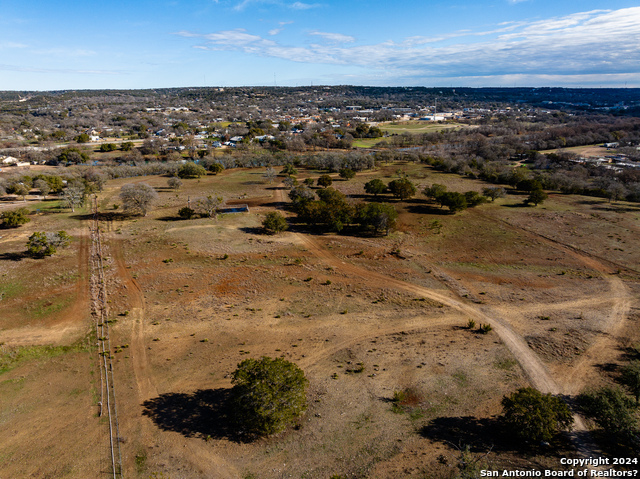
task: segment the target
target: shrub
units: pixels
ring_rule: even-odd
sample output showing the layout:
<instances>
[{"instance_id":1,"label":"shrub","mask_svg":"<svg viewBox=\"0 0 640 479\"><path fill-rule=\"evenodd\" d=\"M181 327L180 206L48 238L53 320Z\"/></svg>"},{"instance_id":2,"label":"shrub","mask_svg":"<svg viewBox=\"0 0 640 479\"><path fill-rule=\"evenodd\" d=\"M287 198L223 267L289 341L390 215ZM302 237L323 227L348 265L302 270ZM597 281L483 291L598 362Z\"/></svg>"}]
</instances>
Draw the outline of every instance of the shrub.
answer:
<instances>
[{"instance_id":1,"label":"shrub","mask_svg":"<svg viewBox=\"0 0 640 479\"><path fill-rule=\"evenodd\" d=\"M306 397L306 390L308 383L303 371L296 365L281 358L270 358L265 356L259 359L248 359L241 362L233 373L232 378L233 387L231 399L238 425L251 434L262 435L269 435L283 430L304 412L307 406Z\"/></svg>"},{"instance_id":2,"label":"shrub","mask_svg":"<svg viewBox=\"0 0 640 479\"><path fill-rule=\"evenodd\" d=\"M503 409L503 414L501 418L506 426L513 436L523 441L539 442L544 441L550 441L556 434L562 430L570 428L573 423L573 417L566 403L561 399L550 394L544 394L533 388L527 387L519 389L509 396L505 396L502 401Z\"/></svg>"},{"instance_id":3,"label":"shrub","mask_svg":"<svg viewBox=\"0 0 640 479\"><path fill-rule=\"evenodd\" d=\"M193 209L187 206L182 208L178 211L178 215L183 219L190 219L197 213Z\"/></svg>"},{"instance_id":4,"label":"shrub","mask_svg":"<svg viewBox=\"0 0 640 479\"><path fill-rule=\"evenodd\" d=\"M264 231L268 234L276 234L284 231L289 228L286 220L282 214L278 212L269 212L266 216L262 223Z\"/></svg>"},{"instance_id":5,"label":"shrub","mask_svg":"<svg viewBox=\"0 0 640 479\"><path fill-rule=\"evenodd\" d=\"M65 231L54 232L56 233L34 232L29 238L27 245L27 254L32 257L37 258L42 258L46 256L50 256L56 253L58 247L65 247L70 244L71 238Z\"/></svg>"},{"instance_id":6,"label":"shrub","mask_svg":"<svg viewBox=\"0 0 640 479\"><path fill-rule=\"evenodd\" d=\"M638 428L638 420L633 407L633 401L619 388L604 387L595 391L583 393L578 396L578 403L583 413L594 421L607 435L616 440L628 441L637 440Z\"/></svg>"},{"instance_id":7,"label":"shrub","mask_svg":"<svg viewBox=\"0 0 640 479\"><path fill-rule=\"evenodd\" d=\"M356 176L356 174L352 169L348 168L344 168L339 170L339 176L342 178L346 180L350 180Z\"/></svg>"},{"instance_id":8,"label":"shrub","mask_svg":"<svg viewBox=\"0 0 640 479\"><path fill-rule=\"evenodd\" d=\"M2 228L15 228L30 221L30 220L27 216L29 212L26 208L19 208L21 209L10 211L4 212L0 214L0 218L2 221Z\"/></svg>"},{"instance_id":9,"label":"shrub","mask_svg":"<svg viewBox=\"0 0 640 479\"><path fill-rule=\"evenodd\" d=\"M207 174L207 172L205 168L192 162L188 162L179 167L177 173L178 177L183 179L190 178L198 178Z\"/></svg>"},{"instance_id":10,"label":"shrub","mask_svg":"<svg viewBox=\"0 0 640 479\"><path fill-rule=\"evenodd\" d=\"M319 177L317 181L317 185L324 188L331 186L332 182L332 178L329 175L325 174Z\"/></svg>"}]
</instances>

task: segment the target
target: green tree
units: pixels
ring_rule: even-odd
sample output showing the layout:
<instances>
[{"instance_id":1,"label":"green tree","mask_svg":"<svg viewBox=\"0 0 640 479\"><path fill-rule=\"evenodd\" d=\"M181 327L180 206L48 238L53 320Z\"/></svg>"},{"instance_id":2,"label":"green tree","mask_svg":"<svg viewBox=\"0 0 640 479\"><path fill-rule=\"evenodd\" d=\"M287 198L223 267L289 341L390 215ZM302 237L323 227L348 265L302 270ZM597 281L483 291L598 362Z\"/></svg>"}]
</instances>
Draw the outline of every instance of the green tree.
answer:
<instances>
[{"instance_id":1,"label":"green tree","mask_svg":"<svg viewBox=\"0 0 640 479\"><path fill-rule=\"evenodd\" d=\"M375 178L377 179L373 179L366 183L364 185L365 192L369 194L373 194L375 198L380 194L386 193L387 187L382 180Z\"/></svg>"},{"instance_id":2,"label":"green tree","mask_svg":"<svg viewBox=\"0 0 640 479\"><path fill-rule=\"evenodd\" d=\"M215 175L223 171L224 171L224 167L221 163L215 162L209 163L208 170L211 172Z\"/></svg>"},{"instance_id":3,"label":"green tree","mask_svg":"<svg viewBox=\"0 0 640 479\"><path fill-rule=\"evenodd\" d=\"M532 203L536 206L544 202L548 197L547 193L540 188L531 191L528 197L525 201L526 204L530 204Z\"/></svg>"},{"instance_id":4,"label":"green tree","mask_svg":"<svg viewBox=\"0 0 640 479\"><path fill-rule=\"evenodd\" d=\"M343 168L339 170L339 174L340 178L342 178L346 180L350 180L356 176L356 172L349 168Z\"/></svg>"},{"instance_id":5,"label":"green tree","mask_svg":"<svg viewBox=\"0 0 640 479\"><path fill-rule=\"evenodd\" d=\"M2 228L15 228L30 221L30 220L27 216L29 212L26 208L19 208L21 209L10 211L6 211L0 214L0 218L2 221Z\"/></svg>"},{"instance_id":6,"label":"green tree","mask_svg":"<svg viewBox=\"0 0 640 479\"><path fill-rule=\"evenodd\" d=\"M635 360L622 367L621 374L621 381L629 390L634 396L636 400L636 406L640 405L640 361Z\"/></svg>"},{"instance_id":7,"label":"green tree","mask_svg":"<svg viewBox=\"0 0 640 479\"><path fill-rule=\"evenodd\" d=\"M183 219L187 220L193 218L197 211L187 206L182 208L178 211L178 216Z\"/></svg>"},{"instance_id":8,"label":"green tree","mask_svg":"<svg viewBox=\"0 0 640 479\"><path fill-rule=\"evenodd\" d=\"M59 231L54 233L38 232L34 232L29 238L27 245L27 254L32 257L37 258L54 255L59 247L66 247L70 244L71 238L65 231Z\"/></svg>"},{"instance_id":9,"label":"green tree","mask_svg":"<svg viewBox=\"0 0 640 479\"><path fill-rule=\"evenodd\" d=\"M464 210L468 207L467 200L465 195L457 192L445 192L439 199L441 205L448 207L451 213L459 212Z\"/></svg>"},{"instance_id":10,"label":"green tree","mask_svg":"<svg viewBox=\"0 0 640 479\"><path fill-rule=\"evenodd\" d=\"M129 141L127 142L125 142L121 143L121 150L124 151L131 151L133 148L134 147L134 143Z\"/></svg>"},{"instance_id":11,"label":"green tree","mask_svg":"<svg viewBox=\"0 0 640 479\"><path fill-rule=\"evenodd\" d=\"M102 152L109 152L114 151L117 149L117 145L112 143L104 143L100 146L99 151Z\"/></svg>"},{"instance_id":12,"label":"green tree","mask_svg":"<svg viewBox=\"0 0 640 479\"><path fill-rule=\"evenodd\" d=\"M423 190L424 195L438 203L442 208L443 204L442 199L447 192L447 188L445 185L437 184L433 184L432 186L428 187Z\"/></svg>"},{"instance_id":13,"label":"green tree","mask_svg":"<svg viewBox=\"0 0 640 479\"><path fill-rule=\"evenodd\" d=\"M177 176L183 179L192 178L201 178L199 177L204 176L208 173L205 168L192 162L188 162L179 167L177 172Z\"/></svg>"},{"instance_id":14,"label":"green tree","mask_svg":"<svg viewBox=\"0 0 640 479\"><path fill-rule=\"evenodd\" d=\"M356 221L365 229L373 229L374 234L383 234L388 235L389 231L395 227L398 214L396 210L392 205L385 203L367 203L358 205L356 212Z\"/></svg>"},{"instance_id":15,"label":"green tree","mask_svg":"<svg viewBox=\"0 0 640 479\"><path fill-rule=\"evenodd\" d=\"M263 228L266 234L276 234L284 231L288 229L288 225L286 220L282 214L278 212L269 212L265 217L262 223Z\"/></svg>"},{"instance_id":16,"label":"green tree","mask_svg":"<svg viewBox=\"0 0 640 479\"><path fill-rule=\"evenodd\" d=\"M90 141L90 137L88 134L84 133L82 133L75 138L75 141L78 143L87 143Z\"/></svg>"},{"instance_id":17,"label":"green tree","mask_svg":"<svg viewBox=\"0 0 640 479\"><path fill-rule=\"evenodd\" d=\"M406 178L402 178L391 181L387 187L394 197L404 200L408 199L415 195L416 191L415 185L411 181Z\"/></svg>"},{"instance_id":18,"label":"green tree","mask_svg":"<svg viewBox=\"0 0 640 479\"><path fill-rule=\"evenodd\" d=\"M332 183L332 179L330 175L325 174L320 176L317 180L317 185L324 188L330 187Z\"/></svg>"},{"instance_id":19,"label":"green tree","mask_svg":"<svg viewBox=\"0 0 640 479\"><path fill-rule=\"evenodd\" d=\"M505 396L502 401L503 409L502 419L508 430L518 439L532 442L549 441L560 431L571 427L573 423L572 413L566 403L561 399L550 394L544 394L533 388L527 387L519 389L509 396Z\"/></svg>"},{"instance_id":20,"label":"green tree","mask_svg":"<svg viewBox=\"0 0 640 479\"><path fill-rule=\"evenodd\" d=\"M291 164L286 164L281 171L280 174L289 176L294 175L298 173L297 169Z\"/></svg>"},{"instance_id":21,"label":"green tree","mask_svg":"<svg viewBox=\"0 0 640 479\"><path fill-rule=\"evenodd\" d=\"M50 193L60 193L64 189L64 185L63 181L61 177L56 175L43 175L42 177L48 184L50 188Z\"/></svg>"},{"instance_id":22,"label":"green tree","mask_svg":"<svg viewBox=\"0 0 640 479\"><path fill-rule=\"evenodd\" d=\"M624 441L631 440L638 434L638 419L633 408L633 401L619 388L604 387L597 390L583 393L578 396L578 403L583 413L590 418L611 437Z\"/></svg>"},{"instance_id":23,"label":"green tree","mask_svg":"<svg viewBox=\"0 0 640 479\"><path fill-rule=\"evenodd\" d=\"M469 207L474 207L481 204L488 202L487 197L481 195L475 191L468 191L464 193L468 208Z\"/></svg>"},{"instance_id":24,"label":"green tree","mask_svg":"<svg viewBox=\"0 0 640 479\"><path fill-rule=\"evenodd\" d=\"M487 197L491 199L492 203L495 199L503 197L507 194L504 188L500 187L485 187L487 188L483 188L482 194Z\"/></svg>"},{"instance_id":25,"label":"green tree","mask_svg":"<svg viewBox=\"0 0 640 479\"><path fill-rule=\"evenodd\" d=\"M257 435L268 435L281 431L291 424L305 411L307 406L306 395L306 390L308 383L303 371L295 364L280 358L270 358L265 356L259 359L247 359L241 362L233 373L232 378L233 385L231 400L239 426L246 432Z\"/></svg>"},{"instance_id":26,"label":"green tree","mask_svg":"<svg viewBox=\"0 0 640 479\"><path fill-rule=\"evenodd\" d=\"M57 161L64 164L75 164L86 163L90 161L90 156L86 152L79 150L81 149L71 147L63 150L57 157Z\"/></svg>"},{"instance_id":27,"label":"green tree","mask_svg":"<svg viewBox=\"0 0 640 479\"><path fill-rule=\"evenodd\" d=\"M24 202L25 201L26 203L26 197L29 193L29 189L25 184L21 183L16 183L18 184L13 185L13 193L19 196L22 196Z\"/></svg>"}]
</instances>

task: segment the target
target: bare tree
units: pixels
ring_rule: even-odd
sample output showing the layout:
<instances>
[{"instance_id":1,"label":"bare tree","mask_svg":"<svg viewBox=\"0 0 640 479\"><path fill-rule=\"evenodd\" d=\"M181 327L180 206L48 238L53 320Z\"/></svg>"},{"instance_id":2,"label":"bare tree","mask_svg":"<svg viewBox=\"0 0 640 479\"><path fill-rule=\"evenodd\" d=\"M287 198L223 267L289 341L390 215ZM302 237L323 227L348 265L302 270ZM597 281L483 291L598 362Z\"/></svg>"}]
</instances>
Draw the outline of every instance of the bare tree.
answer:
<instances>
[{"instance_id":1,"label":"bare tree","mask_svg":"<svg viewBox=\"0 0 640 479\"><path fill-rule=\"evenodd\" d=\"M138 183L134 184L126 184L121 189L120 195L125 211L140 214L146 216L153 203L158 197L158 195L154 188L145 183Z\"/></svg>"},{"instance_id":2,"label":"bare tree","mask_svg":"<svg viewBox=\"0 0 640 479\"><path fill-rule=\"evenodd\" d=\"M267 167L263 175L263 179L264 178L270 183L272 183L277 174L276 170L270 166L268 167Z\"/></svg>"},{"instance_id":3,"label":"bare tree","mask_svg":"<svg viewBox=\"0 0 640 479\"><path fill-rule=\"evenodd\" d=\"M85 191L82 187L78 186L69 186L62 191L61 195L63 203L68 207L74 212L75 211L75 207L80 206L84 203L85 199Z\"/></svg>"},{"instance_id":4,"label":"bare tree","mask_svg":"<svg viewBox=\"0 0 640 479\"><path fill-rule=\"evenodd\" d=\"M167 181L168 186L176 191L182 186L182 180L176 176L169 178Z\"/></svg>"},{"instance_id":5,"label":"bare tree","mask_svg":"<svg viewBox=\"0 0 640 479\"><path fill-rule=\"evenodd\" d=\"M209 195L203 198L199 198L196 203L198 208L202 210L209 218L217 216L218 207L222 204L224 200L222 196L217 196Z\"/></svg>"},{"instance_id":6,"label":"bare tree","mask_svg":"<svg viewBox=\"0 0 640 479\"><path fill-rule=\"evenodd\" d=\"M41 179L37 179L34 183L34 187L38 189L43 197L43 199L46 199L46 197L49 193L51 191L51 187L49 185L45 180Z\"/></svg>"}]
</instances>

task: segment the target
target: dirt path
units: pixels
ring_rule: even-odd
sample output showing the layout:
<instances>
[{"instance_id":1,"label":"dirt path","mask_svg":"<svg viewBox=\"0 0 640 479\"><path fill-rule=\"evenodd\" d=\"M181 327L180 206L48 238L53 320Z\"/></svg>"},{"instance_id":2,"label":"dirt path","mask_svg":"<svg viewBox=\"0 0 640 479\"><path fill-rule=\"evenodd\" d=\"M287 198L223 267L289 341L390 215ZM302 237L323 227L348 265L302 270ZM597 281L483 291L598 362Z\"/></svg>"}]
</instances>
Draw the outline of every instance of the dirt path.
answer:
<instances>
[{"instance_id":1,"label":"dirt path","mask_svg":"<svg viewBox=\"0 0 640 479\"><path fill-rule=\"evenodd\" d=\"M344 262L322 248L311 237L297 233L292 233L299 236L309 251L337 270L360 278L363 282L392 287L409 292L416 295L428 298L450 307L479 322L490 324L520 364L526 375L534 387L544 392L559 394L561 389L542 362L526 343L511 327L507 322L497 316L494 311L487 307L482 308L465 303L447 295L385 275ZM461 324L467 322L462 318Z\"/></svg>"},{"instance_id":2,"label":"dirt path","mask_svg":"<svg viewBox=\"0 0 640 479\"><path fill-rule=\"evenodd\" d=\"M590 301L605 301L611 304L610 312L599 325L601 333L578 362L571 369L568 375L564 376L562 392L571 395L578 394L585 386L589 373L594 370L595 366L614 360L617 353L616 336L624 325L632 305L632 299L628 289L622 280L615 272L618 267L633 270L601 258L597 258L581 250L548 237L513 224L503 219L497 219L485 214L477 213L486 218L498 222L521 234L525 234L571 256L589 268L599 273L604 280L609 284L609 290L596 298L588 298L573 304L569 303L573 307L582 303L586 308Z\"/></svg>"},{"instance_id":3,"label":"dirt path","mask_svg":"<svg viewBox=\"0 0 640 479\"><path fill-rule=\"evenodd\" d=\"M594 365L609 357L615 349L615 340L611 335L618 331L624 324L631 306L631 302L627 288L619 277L612 275L612 269L591 256L575 248L518 227L505 221L500 221L510 227L535 237L572 256L590 268L600 273L609 284L610 290L605 296L612 304L611 312L601 326L604 333L591 347L569 376L564 376L559 384L541 360L503 316L506 311L486 306L477 306L466 303L453 297L342 261L323 248L310 236L299 233L291 233L307 246L310 252L335 269L360 278L363 282L395 288L428 298L450 307L479 322L490 324L520 365L533 387L545 393L560 394L576 394L583 386L588 371L592 370ZM588 440L578 437L577 433L589 430L580 416L575 415L574 432L572 438L578 454L588 458L598 448ZM283 203L283 191L280 187L275 193L276 201Z\"/></svg>"},{"instance_id":4,"label":"dirt path","mask_svg":"<svg viewBox=\"0 0 640 479\"><path fill-rule=\"evenodd\" d=\"M139 411L133 417L142 418L142 405L145 400L156 398L159 394L147 353L147 348L145 340L145 301L143 292L136 280L130 274L125 261L122 241L116 239L109 242L117 270L117 275L125 289L130 308L127 318L130 322L130 348L133 371L137 388L137 404L129 404L130 411L138 407ZM241 474L222 458L214 453L211 447L201 440L189 439L179 434L161 435L160 431L152 425L151 420L143 417L140 432L140 444L145 445L162 443L164 449L168 449L170 453L163 451L164 457L168 455L178 457L182 460L191 464L194 468L204 472L203 477L207 477L223 479L235 479Z\"/></svg>"},{"instance_id":5,"label":"dirt path","mask_svg":"<svg viewBox=\"0 0 640 479\"><path fill-rule=\"evenodd\" d=\"M109 241L117 270L117 275L125 289L130 308L128 317L131 325L131 341L130 346L132 363L139 396L142 401L155 397L158 393L153 380L151 370L147 356L144 338L144 310L145 306L143 294L139 286L129 273L126 266L121 240Z\"/></svg>"},{"instance_id":6,"label":"dirt path","mask_svg":"<svg viewBox=\"0 0 640 479\"><path fill-rule=\"evenodd\" d=\"M487 307L482 308L462 302L448 295L350 264L339 259L320 246L316 241L309 236L299 233L290 233L295 236L316 256L335 269L360 278L363 282L392 287L425 297L450 307L466 315L468 319L473 319L480 323L487 323L491 325L518 362L532 385L541 391L556 394L561 393L561 388L539 358L529 347L522 337L515 332L507 322L498 316L496 312ZM275 192L276 201L283 202L283 191L280 187ZM465 323L464 318L460 323Z\"/></svg>"}]
</instances>

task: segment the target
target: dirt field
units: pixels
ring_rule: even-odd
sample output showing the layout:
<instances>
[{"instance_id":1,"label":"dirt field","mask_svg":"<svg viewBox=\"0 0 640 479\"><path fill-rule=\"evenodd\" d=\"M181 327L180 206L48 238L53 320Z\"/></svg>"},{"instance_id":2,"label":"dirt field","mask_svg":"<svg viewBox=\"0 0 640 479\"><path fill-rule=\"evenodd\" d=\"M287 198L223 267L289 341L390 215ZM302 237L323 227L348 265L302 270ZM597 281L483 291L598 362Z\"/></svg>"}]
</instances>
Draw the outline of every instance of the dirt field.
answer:
<instances>
[{"instance_id":1,"label":"dirt field","mask_svg":"<svg viewBox=\"0 0 640 479\"><path fill-rule=\"evenodd\" d=\"M419 195L406 202L394 202L400 213L397 231L384 238L313 234L300 228L275 236L264 236L259 229L264 213L282 207L287 197L280 185L263 183L261 170L237 170L189 181L177 193L165 186L167 178L149 177L111 181L99 197L102 220L109 313L124 477L149 478L328 478L334 475L356 478L449 477L464 445L489 467L559 468L559 457L595 450L589 440L566 439L549 450L523 451L503 442L494 429L502 397L527 384L544 391L571 395L609 380L601 365L619 363L622 348L638 341L640 246L637 241L640 213L638 205L574 196L553 196L538 208L524 207L518 194L451 216ZM106 418L99 417L100 377L91 316L89 211L50 214L45 207L22 228L0 231L0 249L0 477L111 477ZM310 382L309 408L298 426L272 438L246 443L236 438L219 407L229 392L230 374L242 359L264 355L285 357L302 367ZM436 172L421 165L391 165L332 185L359 201L364 195L362 184L375 176L389 181L400 167L421 188L439 182L456 191L481 190L482 182ZM156 187L161 199L147 217L123 219L114 208L121 185L141 181ZM202 195L222 194L229 204L248 203L250 212L224 215L216 219L178 220L177 210ZM43 261L21 256L31 232L66 230L74 237L72 246ZM470 319L494 327L488 335L465 328ZM394 409L391 401L395 391L407 391L407 400ZM321 173L302 170L299 179Z\"/></svg>"}]
</instances>

